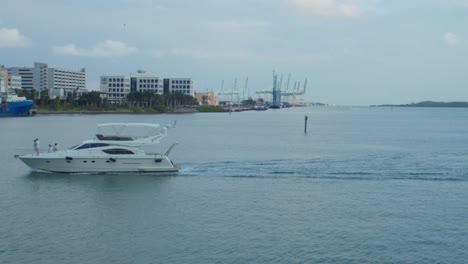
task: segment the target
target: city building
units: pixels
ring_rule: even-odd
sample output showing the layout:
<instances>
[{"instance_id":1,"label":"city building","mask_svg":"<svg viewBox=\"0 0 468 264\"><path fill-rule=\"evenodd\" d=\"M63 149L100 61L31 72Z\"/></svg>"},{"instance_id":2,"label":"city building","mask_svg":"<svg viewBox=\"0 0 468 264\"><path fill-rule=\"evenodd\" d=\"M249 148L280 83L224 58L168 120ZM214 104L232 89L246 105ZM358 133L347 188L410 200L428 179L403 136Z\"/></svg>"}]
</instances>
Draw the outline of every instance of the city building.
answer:
<instances>
[{"instance_id":1,"label":"city building","mask_svg":"<svg viewBox=\"0 0 468 264\"><path fill-rule=\"evenodd\" d=\"M5 92L9 89L15 90L17 89L21 89L21 77L19 76L12 75L8 74L8 70L3 66L5 65L0 65L0 80L1 78L0 85L0 90L1 92Z\"/></svg>"},{"instance_id":2,"label":"city building","mask_svg":"<svg viewBox=\"0 0 468 264\"><path fill-rule=\"evenodd\" d=\"M171 93L180 92L187 95L191 95L191 96L195 97L195 91L193 81L191 78L165 78L164 81L164 92L165 94L169 92Z\"/></svg>"},{"instance_id":3,"label":"city building","mask_svg":"<svg viewBox=\"0 0 468 264\"><path fill-rule=\"evenodd\" d=\"M211 106L218 105L218 104L215 92L206 92L202 93L195 93L195 97L200 104L205 105L209 105Z\"/></svg>"},{"instance_id":4,"label":"city building","mask_svg":"<svg viewBox=\"0 0 468 264\"><path fill-rule=\"evenodd\" d=\"M45 91L61 90L63 94L72 91L76 91L77 89L86 90L86 72L84 68L79 71L67 70L53 68L49 68L48 64L35 62L33 67L11 67L7 68L9 75L21 77L21 88L26 90ZM12 84L17 81L12 79Z\"/></svg>"},{"instance_id":5,"label":"city building","mask_svg":"<svg viewBox=\"0 0 468 264\"><path fill-rule=\"evenodd\" d=\"M34 90L38 91L47 90L48 80L48 65L44 63L39 63L35 62L33 67L11 67L7 68L9 75L21 76L21 85L22 89L28 90L30 91Z\"/></svg>"},{"instance_id":6,"label":"city building","mask_svg":"<svg viewBox=\"0 0 468 264\"><path fill-rule=\"evenodd\" d=\"M137 73L130 74L130 78L122 75L116 76L101 76L100 81L100 92L102 93L102 97L107 99L108 102L114 104L119 104L124 103L127 95L131 92L140 92L151 91L155 94L161 94L180 92L195 97L195 93L193 85L193 81L189 78L173 78L163 79L155 75L138 69Z\"/></svg>"},{"instance_id":7,"label":"city building","mask_svg":"<svg viewBox=\"0 0 468 264\"><path fill-rule=\"evenodd\" d=\"M22 89L21 82L22 79L21 76L9 75L8 74L7 81L7 85L8 89L14 89L12 90Z\"/></svg>"},{"instance_id":8,"label":"city building","mask_svg":"<svg viewBox=\"0 0 468 264\"><path fill-rule=\"evenodd\" d=\"M54 68L49 68L48 73L48 85L49 89L58 90L64 91L65 93L72 92L76 92L86 90L86 72L85 67L78 71L66 70Z\"/></svg>"},{"instance_id":9,"label":"city building","mask_svg":"<svg viewBox=\"0 0 468 264\"><path fill-rule=\"evenodd\" d=\"M114 104L120 104L125 102L126 97L130 92L130 78L122 75L120 76L101 76L100 81L100 91L104 99L105 97L109 103Z\"/></svg>"},{"instance_id":10,"label":"city building","mask_svg":"<svg viewBox=\"0 0 468 264\"><path fill-rule=\"evenodd\" d=\"M140 70L136 73L131 75L130 79L131 81L131 90L132 92L136 91L140 92L151 91L155 94L163 94L163 79L162 79L158 77L153 74L145 72L145 71Z\"/></svg>"},{"instance_id":11,"label":"city building","mask_svg":"<svg viewBox=\"0 0 468 264\"><path fill-rule=\"evenodd\" d=\"M2 93L6 92L6 86L7 88L6 79L7 74L6 70L2 70L0 67L0 93Z\"/></svg>"},{"instance_id":12,"label":"city building","mask_svg":"<svg viewBox=\"0 0 468 264\"><path fill-rule=\"evenodd\" d=\"M33 81L34 71L30 68L10 67L12 68L7 68L8 70L8 74L11 75L20 76L21 78L21 88L25 90L29 90L29 91L33 90Z\"/></svg>"}]
</instances>

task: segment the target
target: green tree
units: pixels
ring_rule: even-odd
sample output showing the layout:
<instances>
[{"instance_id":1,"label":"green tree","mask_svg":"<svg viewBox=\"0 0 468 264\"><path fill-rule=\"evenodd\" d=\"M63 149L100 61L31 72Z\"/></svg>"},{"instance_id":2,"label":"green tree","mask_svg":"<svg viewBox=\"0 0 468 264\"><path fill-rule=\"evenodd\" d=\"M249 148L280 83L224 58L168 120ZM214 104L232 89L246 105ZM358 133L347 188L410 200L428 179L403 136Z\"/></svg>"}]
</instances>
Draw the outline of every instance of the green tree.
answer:
<instances>
[{"instance_id":1,"label":"green tree","mask_svg":"<svg viewBox=\"0 0 468 264\"><path fill-rule=\"evenodd\" d=\"M96 91L92 91L92 92L85 93L80 96L79 99L79 104L86 107L89 106L98 107L101 105L102 101L102 99L100 95L100 92Z\"/></svg>"}]
</instances>

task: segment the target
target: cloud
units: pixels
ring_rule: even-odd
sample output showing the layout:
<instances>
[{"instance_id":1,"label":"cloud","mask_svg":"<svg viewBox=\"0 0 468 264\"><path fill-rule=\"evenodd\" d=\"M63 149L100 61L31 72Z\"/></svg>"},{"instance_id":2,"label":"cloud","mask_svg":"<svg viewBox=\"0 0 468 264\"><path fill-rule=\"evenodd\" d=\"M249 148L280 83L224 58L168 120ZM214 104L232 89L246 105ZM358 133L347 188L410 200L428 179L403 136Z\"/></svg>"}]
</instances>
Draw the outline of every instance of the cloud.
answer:
<instances>
[{"instance_id":1,"label":"cloud","mask_svg":"<svg viewBox=\"0 0 468 264\"><path fill-rule=\"evenodd\" d=\"M300 13L306 16L331 17L337 17L356 18L362 15L363 11L356 3L356 1L330 0L289 0L290 5Z\"/></svg>"},{"instance_id":2,"label":"cloud","mask_svg":"<svg viewBox=\"0 0 468 264\"><path fill-rule=\"evenodd\" d=\"M27 38L18 31L18 29L12 28L0 28L0 48L4 47L8 48L23 47L27 46L28 42L29 42Z\"/></svg>"},{"instance_id":3,"label":"cloud","mask_svg":"<svg viewBox=\"0 0 468 264\"><path fill-rule=\"evenodd\" d=\"M451 32L445 32L443 36L444 41L450 46L454 46L458 45L462 43L462 39L457 35Z\"/></svg>"},{"instance_id":4,"label":"cloud","mask_svg":"<svg viewBox=\"0 0 468 264\"><path fill-rule=\"evenodd\" d=\"M58 55L71 56L79 56L102 57L117 57L128 56L137 53L138 49L135 47L131 47L120 41L106 40L107 41L97 43L97 44L94 48L90 49L79 48L74 44L69 44L62 46L53 46L54 53Z\"/></svg>"},{"instance_id":5,"label":"cloud","mask_svg":"<svg viewBox=\"0 0 468 264\"><path fill-rule=\"evenodd\" d=\"M85 52L83 51L82 51L73 44L68 44L64 46L55 46L53 49L55 54L62 55L66 55L79 56Z\"/></svg>"}]
</instances>

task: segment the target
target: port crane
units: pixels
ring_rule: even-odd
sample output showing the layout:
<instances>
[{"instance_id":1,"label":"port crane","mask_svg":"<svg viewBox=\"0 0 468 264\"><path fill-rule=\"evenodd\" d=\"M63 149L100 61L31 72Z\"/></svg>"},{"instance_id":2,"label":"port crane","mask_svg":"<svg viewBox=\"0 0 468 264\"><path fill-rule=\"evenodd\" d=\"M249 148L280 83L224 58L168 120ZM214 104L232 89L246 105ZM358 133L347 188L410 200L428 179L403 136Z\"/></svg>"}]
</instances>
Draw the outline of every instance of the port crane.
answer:
<instances>
[{"instance_id":1,"label":"port crane","mask_svg":"<svg viewBox=\"0 0 468 264\"><path fill-rule=\"evenodd\" d=\"M289 74L287 79L285 91L282 91L282 84L283 76L281 75L279 79L277 74L273 70L273 90L257 91L256 94L263 94L269 96L271 95L271 107L276 108L281 107L283 101L288 103L292 105L302 105L304 102L303 97L306 91L307 83L307 78L305 81L302 90L300 82L295 82L294 87L291 92L289 90L289 86L291 74ZM268 101L270 101L270 98L265 98Z\"/></svg>"}]
</instances>

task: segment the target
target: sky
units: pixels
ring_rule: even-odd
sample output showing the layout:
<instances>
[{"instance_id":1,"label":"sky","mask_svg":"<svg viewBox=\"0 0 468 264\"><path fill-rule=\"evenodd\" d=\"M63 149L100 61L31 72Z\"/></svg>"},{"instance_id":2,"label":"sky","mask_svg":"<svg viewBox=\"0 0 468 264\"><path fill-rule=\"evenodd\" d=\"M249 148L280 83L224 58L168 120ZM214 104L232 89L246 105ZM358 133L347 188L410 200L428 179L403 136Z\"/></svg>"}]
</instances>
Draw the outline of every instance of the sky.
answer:
<instances>
[{"instance_id":1,"label":"sky","mask_svg":"<svg viewBox=\"0 0 468 264\"><path fill-rule=\"evenodd\" d=\"M127 75L141 69L163 78L178 77L189 77L194 80L196 92L220 91L224 80L224 89L232 90L236 79L240 89L244 88L247 77L249 94L254 98L259 96L254 91L271 90L273 71L283 76L283 89L290 73L290 90L294 83L308 81L305 100L336 105L365 105L390 103L401 104L427 100L440 101L468 101L468 0L196 0L119 0L107 1L85 0L24 0L20 1L4 1L0 6L0 63L8 67L32 67L35 62L49 63L49 67L74 70L86 67L88 89L98 89L100 75Z\"/></svg>"}]
</instances>

